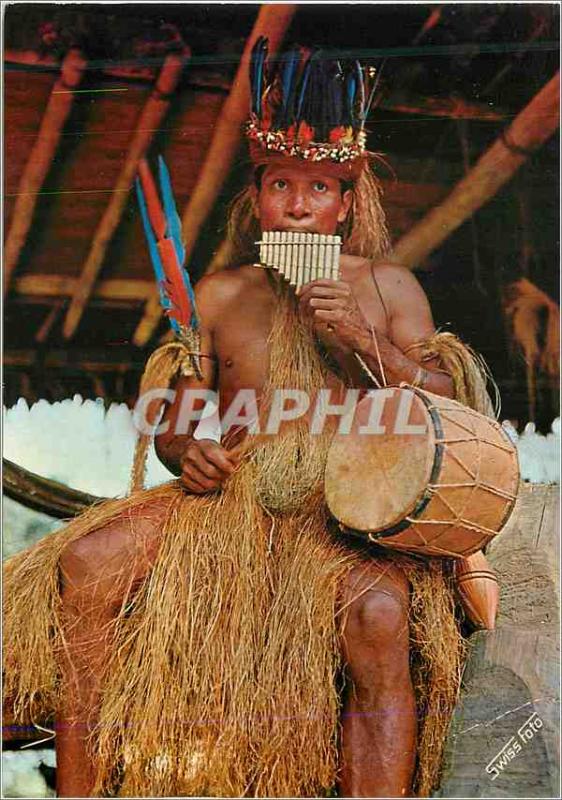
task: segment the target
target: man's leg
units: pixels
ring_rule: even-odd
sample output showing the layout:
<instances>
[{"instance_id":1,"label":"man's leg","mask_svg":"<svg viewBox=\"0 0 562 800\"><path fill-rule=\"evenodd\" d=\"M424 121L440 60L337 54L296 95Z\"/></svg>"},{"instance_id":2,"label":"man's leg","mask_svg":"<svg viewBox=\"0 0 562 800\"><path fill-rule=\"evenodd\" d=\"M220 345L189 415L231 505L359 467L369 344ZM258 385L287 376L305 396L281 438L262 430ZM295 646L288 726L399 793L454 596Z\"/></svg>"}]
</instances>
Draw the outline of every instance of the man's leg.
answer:
<instances>
[{"instance_id":1,"label":"man's leg","mask_svg":"<svg viewBox=\"0 0 562 800\"><path fill-rule=\"evenodd\" d=\"M408 625L409 585L404 575L395 568L373 564L356 568L348 575L343 596L344 603L349 603L343 636L344 655L349 683L343 716L342 737L342 769L339 795L349 797L385 797L408 796L411 790L415 759L417 721L415 699L409 668L409 632Z\"/></svg>"},{"instance_id":2,"label":"man's leg","mask_svg":"<svg viewBox=\"0 0 562 800\"><path fill-rule=\"evenodd\" d=\"M100 699L99 682L111 648L111 622L118 614L124 601L144 577L154 560L159 544L159 522L166 509L155 504L141 507L68 545L61 559L62 593L62 611L65 634L65 650L61 660L62 697L57 718L56 752L57 756L57 795L63 797L91 796L94 784L95 766L87 751L86 742L89 733L96 722Z\"/></svg>"}]
</instances>

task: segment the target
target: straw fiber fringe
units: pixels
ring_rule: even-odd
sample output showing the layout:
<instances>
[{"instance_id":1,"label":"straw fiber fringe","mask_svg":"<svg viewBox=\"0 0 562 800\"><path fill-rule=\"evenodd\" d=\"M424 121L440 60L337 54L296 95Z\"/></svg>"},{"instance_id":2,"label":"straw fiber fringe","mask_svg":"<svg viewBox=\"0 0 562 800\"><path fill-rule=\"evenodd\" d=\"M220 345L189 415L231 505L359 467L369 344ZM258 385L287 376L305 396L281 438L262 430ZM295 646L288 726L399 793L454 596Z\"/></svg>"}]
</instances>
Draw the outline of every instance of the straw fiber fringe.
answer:
<instances>
[{"instance_id":1,"label":"straw fiber fringe","mask_svg":"<svg viewBox=\"0 0 562 800\"><path fill-rule=\"evenodd\" d=\"M329 417L322 433L311 436L309 428L309 416L307 415L280 430L275 448L257 448L253 455L256 466L256 492L259 502L271 511L287 512L298 510L309 495L322 487L328 449L334 432L334 419ZM296 297L276 275L275 282L279 301L269 340L270 356L269 372L272 379L266 387L262 401L262 417L269 413L275 389L287 388L305 391L310 399L310 408L315 407L319 390L327 385L328 370L319 357L310 329L306 327L298 313ZM341 388L341 383L334 381L336 389ZM326 399L321 404L326 405Z\"/></svg>"},{"instance_id":2,"label":"straw fiber fringe","mask_svg":"<svg viewBox=\"0 0 562 800\"><path fill-rule=\"evenodd\" d=\"M142 377L139 392L140 397L155 389L167 389L178 373L187 376L194 374L186 346L180 342L171 342L159 348L152 354L147 363ZM131 477L131 492L143 488L144 484L146 460L151 442L153 437L148 434L139 434L135 452ZM157 425L164 401L159 399L151 409L152 413L152 418Z\"/></svg>"},{"instance_id":3,"label":"straw fiber fringe","mask_svg":"<svg viewBox=\"0 0 562 800\"><path fill-rule=\"evenodd\" d=\"M162 486L122 499L106 501L92 506L61 530L46 536L35 545L6 561L3 566L3 605L4 699L16 718L23 723L44 721L52 715L58 704L59 689L58 658L64 645L64 639L60 616L60 575L59 562L62 553L69 544L104 526L119 517L125 520L132 510L144 505L166 499L169 494L169 488Z\"/></svg>"},{"instance_id":4,"label":"straw fiber fringe","mask_svg":"<svg viewBox=\"0 0 562 800\"><path fill-rule=\"evenodd\" d=\"M401 555L392 562L402 567L411 584L410 628L412 644L412 676L418 711L418 761L414 784L415 796L428 797L439 785L441 774L443 752L453 712L459 696L463 664L466 656L466 646L456 621L454 592L449 573L448 562L442 559L428 559L421 562Z\"/></svg>"},{"instance_id":5,"label":"straw fiber fringe","mask_svg":"<svg viewBox=\"0 0 562 800\"><path fill-rule=\"evenodd\" d=\"M98 772L94 793L130 796L317 796L331 789L337 780L337 745L339 702L333 679L341 666L336 603L343 576L363 557L330 538L321 488L322 465L328 438L304 436L298 425L288 427L283 436L249 440L241 465L219 495L187 496L176 482L97 506L6 564L4 628L9 667L4 689L20 719L42 721L56 711L61 686L57 665L64 642L59 595L59 558L67 545L145 503L164 502L159 553L153 568L111 624L111 649L102 678L102 700L99 722L90 741ZM420 714L417 791L429 795L439 774L444 736L458 691L462 645L455 623L451 590L441 560L424 561L384 553L380 558L402 566L412 585L411 623L413 676ZM277 385L312 388L323 383L324 370L309 339L296 325L295 308L280 302L278 328L272 335L272 377ZM286 490L279 492L279 475L284 475Z\"/></svg>"},{"instance_id":6,"label":"straw fiber fringe","mask_svg":"<svg viewBox=\"0 0 562 800\"><path fill-rule=\"evenodd\" d=\"M453 334L449 332L438 331L429 339L412 346L407 350L416 349L420 351L423 361L438 358L442 369L448 373L453 380L456 400L486 416L497 418L500 412L500 398L497 386L483 357ZM493 395L493 401L488 392L488 385Z\"/></svg>"},{"instance_id":7,"label":"straw fiber fringe","mask_svg":"<svg viewBox=\"0 0 562 800\"><path fill-rule=\"evenodd\" d=\"M274 521L257 506L252 488L253 466L249 464L232 478L227 491L218 498L187 498L179 493L177 505L166 522L161 552L155 568L135 598L128 617L119 623L97 735L99 767L97 792L115 790L120 777L119 755L123 758L125 774L120 794L247 796L313 796L335 783L337 763L336 742L338 699L332 682L339 658L334 622L336 588L350 557L328 542L322 513L304 518L295 515Z\"/></svg>"}]
</instances>

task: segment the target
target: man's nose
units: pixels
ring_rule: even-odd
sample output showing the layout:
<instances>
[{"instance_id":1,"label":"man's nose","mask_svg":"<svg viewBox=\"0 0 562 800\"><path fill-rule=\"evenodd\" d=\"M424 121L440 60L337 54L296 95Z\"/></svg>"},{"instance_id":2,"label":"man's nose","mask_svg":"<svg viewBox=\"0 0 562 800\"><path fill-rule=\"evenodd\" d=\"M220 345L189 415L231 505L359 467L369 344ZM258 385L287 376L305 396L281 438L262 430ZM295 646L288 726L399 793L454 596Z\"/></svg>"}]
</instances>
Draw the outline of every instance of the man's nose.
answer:
<instances>
[{"instance_id":1,"label":"man's nose","mask_svg":"<svg viewBox=\"0 0 562 800\"><path fill-rule=\"evenodd\" d=\"M291 193L287 211L290 216L296 219L300 219L306 216L310 213L310 205L306 193L297 189Z\"/></svg>"}]
</instances>

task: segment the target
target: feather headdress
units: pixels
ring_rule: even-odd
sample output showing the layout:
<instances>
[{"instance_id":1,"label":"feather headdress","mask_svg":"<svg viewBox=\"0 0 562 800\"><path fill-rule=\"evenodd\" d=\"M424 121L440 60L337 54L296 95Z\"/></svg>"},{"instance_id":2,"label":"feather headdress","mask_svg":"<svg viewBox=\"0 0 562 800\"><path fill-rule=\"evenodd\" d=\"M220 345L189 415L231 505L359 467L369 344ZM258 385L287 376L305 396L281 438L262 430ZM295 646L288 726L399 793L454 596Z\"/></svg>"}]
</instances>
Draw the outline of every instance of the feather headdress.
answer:
<instances>
[{"instance_id":1,"label":"feather headdress","mask_svg":"<svg viewBox=\"0 0 562 800\"><path fill-rule=\"evenodd\" d=\"M193 290L188 272L184 267L185 251L181 234L181 221L177 211L168 170L161 155L158 160L161 200L148 163L145 158L139 162L136 190L144 229L160 295L160 302L176 336L187 348L195 374L201 378L200 359L200 325Z\"/></svg>"},{"instance_id":2,"label":"feather headdress","mask_svg":"<svg viewBox=\"0 0 562 800\"><path fill-rule=\"evenodd\" d=\"M268 40L260 36L253 47L250 64L251 108L247 129L253 161L260 163L260 153L280 154L316 162L330 162L334 164L362 161L366 142L365 122L378 84L378 73L371 67L364 69L358 61L343 62L320 50L309 51L295 45L273 62L268 59Z\"/></svg>"}]
</instances>

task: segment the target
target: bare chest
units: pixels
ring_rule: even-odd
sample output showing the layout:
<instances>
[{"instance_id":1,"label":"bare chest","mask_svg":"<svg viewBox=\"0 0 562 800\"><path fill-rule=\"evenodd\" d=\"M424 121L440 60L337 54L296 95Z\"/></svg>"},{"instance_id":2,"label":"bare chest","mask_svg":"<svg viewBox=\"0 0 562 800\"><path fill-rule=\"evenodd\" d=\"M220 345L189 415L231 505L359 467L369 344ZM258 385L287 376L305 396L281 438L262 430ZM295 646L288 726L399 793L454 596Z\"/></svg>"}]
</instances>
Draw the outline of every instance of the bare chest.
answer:
<instances>
[{"instance_id":1,"label":"bare chest","mask_svg":"<svg viewBox=\"0 0 562 800\"><path fill-rule=\"evenodd\" d=\"M271 287L265 279L263 283L249 287L236 307L229 308L222 316L215 328L213 345L218 367L217 387L221 395L221 401L225 402L241 389L250 389L259 394L264 388L269 373L269 340L274 322L277 300ZM371 275L352 275L346 277L356 301L365 319L379 331L388 333L388 319L380 298L373 288Z\"/></svg>"}]
</instances>

